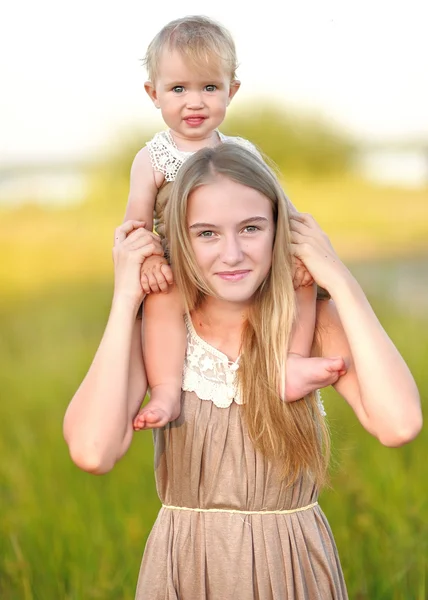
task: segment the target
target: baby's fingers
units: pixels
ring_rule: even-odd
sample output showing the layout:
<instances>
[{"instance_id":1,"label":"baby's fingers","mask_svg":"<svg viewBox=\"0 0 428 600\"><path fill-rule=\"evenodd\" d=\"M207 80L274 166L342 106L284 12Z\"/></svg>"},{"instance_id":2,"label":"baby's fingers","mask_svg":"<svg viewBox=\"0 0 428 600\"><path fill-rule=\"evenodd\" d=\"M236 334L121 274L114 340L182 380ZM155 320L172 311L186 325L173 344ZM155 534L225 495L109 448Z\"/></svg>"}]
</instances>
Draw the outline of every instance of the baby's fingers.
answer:
<instances>
[{"instance_id":1,"label":"baby's fingers","mask_svg":"<svg viewBox=\"0 0 428 600\"><path fill-rule=\"evenodd\" d=\"M140 280L141 282L141 286L145 294L149 294L150 292L151 291L149 282L146 274L142 272Z\"/></svg>"},{"instance_id":2,"label":"baby's fingers","mask_svg":"<svg viewBox=\"0 0 428 600\"><path fill-rule=\"evenodd\" d=\"M295 271L293 278L293 285L294 289L297 289L303 285L304 270L302 267L298 267Z\"/></svg>"},{"instance_id":3,"label":"baby's fingers","mask_svg":"<svg viewBox=\"0 0 428 600\"><path fill-rule=\"evenodd\" d=\"M151 292L155 293L159 293L161 291L157 281L155 271L148 271L147 276Z\"/></svg>"},{"instance_id":4,"label":"baby's fingers","mask_svg":"<svg viewBox=\"0 0 428 600\"><path fill-rule=\"evenodd\" d=\"M172 270L170 266L165 264L164 263L161 267L162 274L164 275L165 279L169 285L172 285L174 281Z\"/></svg>"},{"instance_id":5,"label":"baby's fingers","mask_svg":"<svg viewBox=\"0 0 428 600\"><path fill-rule=\"evenodd\" d=\"M165 292L168 291L168 287L169 287L168 283L166 280L162 270L160 266L159 268L158 268L154 271L154 275L156 279L157 283L158 286L161 292Z\"/></svg>"},{"instance_id":6,"label":"baby's fingers","mask_svg":"<svg viewBox=\"0 0 428 600\"><path fill-rule=\"evenodd\" d=\"M302 287L308 287L314 283L314 280L311 274L305 269L302 279L301 284Z\"/></svg>"}]
</instances>

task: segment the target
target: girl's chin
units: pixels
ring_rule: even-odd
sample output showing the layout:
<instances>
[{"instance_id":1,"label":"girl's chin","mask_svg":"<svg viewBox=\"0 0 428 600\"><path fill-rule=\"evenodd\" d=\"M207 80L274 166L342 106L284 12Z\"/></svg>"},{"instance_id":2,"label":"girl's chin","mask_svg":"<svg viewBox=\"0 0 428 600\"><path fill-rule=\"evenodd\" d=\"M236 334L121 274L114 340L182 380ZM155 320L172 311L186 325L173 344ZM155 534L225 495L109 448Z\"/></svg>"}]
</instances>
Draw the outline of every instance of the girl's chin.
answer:
<instances>
[{"instance_id":1,"label":"girl's chin","mask_svg":"<svg viewBox=\"0 0 428 600\"><path fill-rule=\"evenodd\" d=\"M217 293L217 298L221 301L226 303L247 305L250 304L254 296L255 292L254 291L251 295L247 294L231 293L225 294L223 289L221 292L219 290L215 290Z\"/></svg>"}]
</instances>

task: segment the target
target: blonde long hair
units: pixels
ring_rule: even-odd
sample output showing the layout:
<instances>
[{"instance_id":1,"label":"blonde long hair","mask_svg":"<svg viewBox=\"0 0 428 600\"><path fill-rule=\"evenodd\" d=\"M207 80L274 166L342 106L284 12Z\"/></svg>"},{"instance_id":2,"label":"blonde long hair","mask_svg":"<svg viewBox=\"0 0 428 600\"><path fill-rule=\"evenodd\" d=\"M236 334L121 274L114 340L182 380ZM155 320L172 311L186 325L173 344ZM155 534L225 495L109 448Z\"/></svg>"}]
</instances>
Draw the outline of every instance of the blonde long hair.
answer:
<instances>
[{"instance_id":1,"label":"blonde long hair","mask_svg":"<svg viewBox=\"0 0 428 600\"><path fill-rule=\"evenodd\" d=\"M221 176L259 191L271 202L275 227L271 270L255 295L242 334L240 367L238 371L238 379L243 400L242 410L253 445L279 467L281 475L291 485L302 475L309 475L318 486L325 484L329 450L329 438L327 426L320 412L316 396L312 394L299 401L287 403L280 399L279 392L295 316L295 296L292 281L290 235L286 196L270 168L252 152L234 143L226 143L213 148L204 148L189 158L181 168L173 186L165 214L167 236L175 278L183 297L186 311L190 312L201 306L205 296L215 294L204 279L196 262L190 240L187 219L188 196L198 187L215 182L216 177Z\"/></svg>"}]
</instances>

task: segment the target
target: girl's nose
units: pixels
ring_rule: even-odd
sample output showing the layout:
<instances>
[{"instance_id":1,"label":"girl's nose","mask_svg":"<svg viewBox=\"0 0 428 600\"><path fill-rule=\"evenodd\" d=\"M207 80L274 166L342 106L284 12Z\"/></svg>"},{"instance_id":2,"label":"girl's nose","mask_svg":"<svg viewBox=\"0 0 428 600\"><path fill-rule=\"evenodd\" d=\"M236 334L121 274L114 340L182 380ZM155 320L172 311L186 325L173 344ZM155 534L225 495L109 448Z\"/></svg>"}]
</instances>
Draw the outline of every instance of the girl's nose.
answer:
<instances>
[{"instance_id":1,"label":"girl's nose","mask_svg":"<svg viewBox=\"0 0 428 600\"><path fill-rule=\"evenodd\" d=\"M240 241L237 235L227 237L224 241L222 256L223 263L233 266L238 264L242 261L244 253L243 253Z\"/></svg>"}]
</instances>

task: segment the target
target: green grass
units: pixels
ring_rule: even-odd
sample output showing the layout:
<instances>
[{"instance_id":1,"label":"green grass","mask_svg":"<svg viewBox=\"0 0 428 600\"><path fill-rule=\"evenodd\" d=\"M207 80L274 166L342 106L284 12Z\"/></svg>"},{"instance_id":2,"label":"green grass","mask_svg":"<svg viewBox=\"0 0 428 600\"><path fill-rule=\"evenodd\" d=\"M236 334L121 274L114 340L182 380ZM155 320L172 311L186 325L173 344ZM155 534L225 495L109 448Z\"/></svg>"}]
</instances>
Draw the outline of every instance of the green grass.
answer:
<instances>
[{"instance_id":1,"label":"green grass","mask_svg":"<svg viewBox=\"0 0 428 600\"><path fill-rule=\"evenodd\" d=\"M90 363L104 326L109 307L111 284L69 284L2 307L0 314L1 341L0 348L2 401L0 405L0 545L0 599L5 600L103 600L132 599L141 556L159 505L153 480L151 435L148 431L137 435L129 453L108 476L94 477L79 471L70 461L62 438L61 425L65 408ZM347 406L332 394L326 394L326 402L333 433L335 462L331 489L323 493L321 501L336 537L351 598L355 600L423 600L428 596L426 583L428 530L426 482L428 478L428 438L425 430L413 444L401 449L384 449L362 429ZM416 375L423 397L428 391L424 372L428 359L428 340L420 334L426 323L392 312L379 302L378 307L382 320Z\"/></svg>"}]
</instances>

